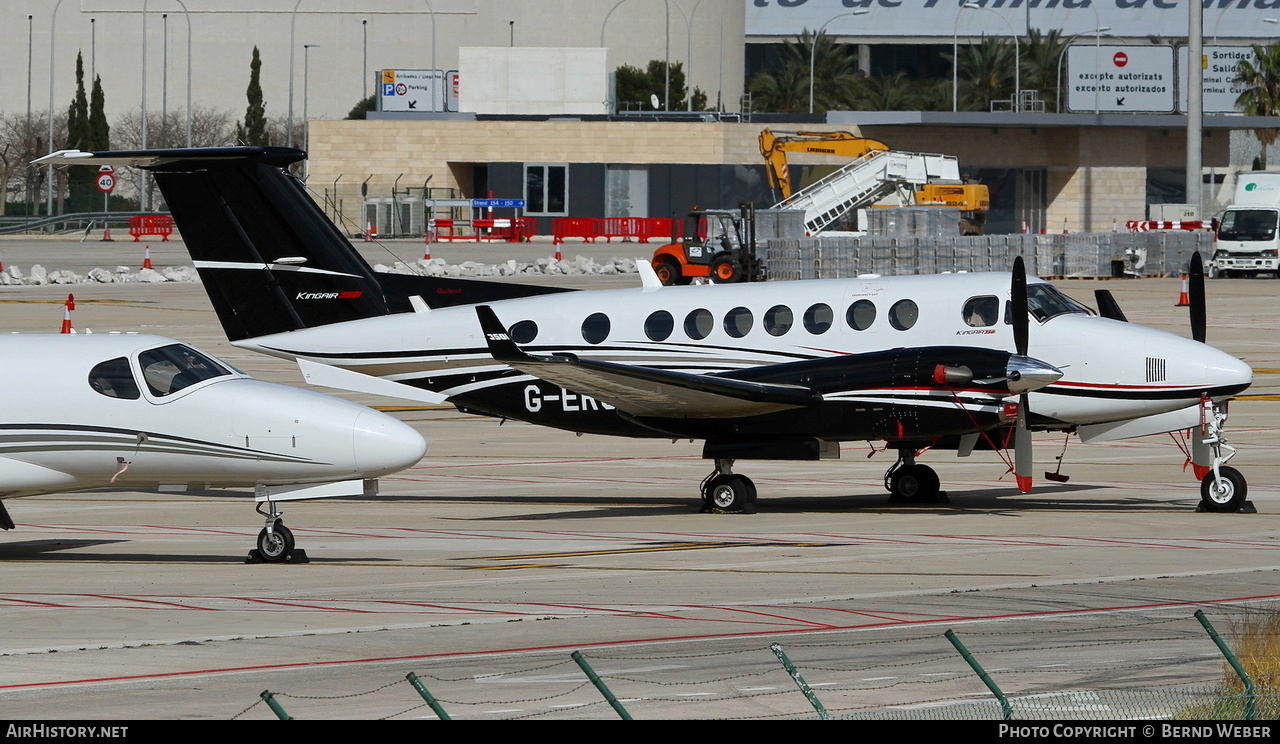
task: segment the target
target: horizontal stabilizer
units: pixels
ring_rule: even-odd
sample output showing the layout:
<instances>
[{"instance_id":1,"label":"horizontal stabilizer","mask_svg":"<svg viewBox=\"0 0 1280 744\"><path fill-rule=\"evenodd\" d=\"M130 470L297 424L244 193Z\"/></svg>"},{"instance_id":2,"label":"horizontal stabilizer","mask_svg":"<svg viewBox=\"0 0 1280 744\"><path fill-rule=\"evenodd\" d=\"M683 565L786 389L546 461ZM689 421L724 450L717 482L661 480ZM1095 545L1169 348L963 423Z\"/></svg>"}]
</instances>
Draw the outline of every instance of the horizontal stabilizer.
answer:
<instances>
[{"instance_id":1,"label":"horizontal stabilizer","mask_svg":"<svg viewBox=\"0 0 1280 744\"><path fill-rule=\"evenodd\" d=\"M572 290L518 284L375 272L288 169L307 156L302 150L276 147L230 147L159 150L85 152L61 150L38 161L58 165L104 165L140 167L152 173L229 339L235 341L361 319L414 311L412 298L418 297L432 308L497 301Z\"/></svg>"},{"instance_id":2,"label":"horizontal stabilizer","mask_svg":"<svg viewBox=\"0 0 1280 744\"><path fill-rule=\"evenodd\" d=\"M307 383L319 386L392 398L410 400L436 405L446 403L447 397L433 391L408 385L392 380L298 358L297 363Z\"/></svg>"},{"instance_id":3,"label":"horizontal stabilizer","mask_svg":"<svg viewBox=\"0 0 1280 744\"><path fill-rule=\"evenodd\" d=\"M702 418L748 416L819 404L822 399L820 394L803 386L745 381L717 376L686 373L579 358L573 355L535 356L523 352L509 337L505 328L489 306L477 306L477 314L492 357L520 371L572 391L609 404L624 412L641 417L677 418Z\"/></svg>"}]
</instances>

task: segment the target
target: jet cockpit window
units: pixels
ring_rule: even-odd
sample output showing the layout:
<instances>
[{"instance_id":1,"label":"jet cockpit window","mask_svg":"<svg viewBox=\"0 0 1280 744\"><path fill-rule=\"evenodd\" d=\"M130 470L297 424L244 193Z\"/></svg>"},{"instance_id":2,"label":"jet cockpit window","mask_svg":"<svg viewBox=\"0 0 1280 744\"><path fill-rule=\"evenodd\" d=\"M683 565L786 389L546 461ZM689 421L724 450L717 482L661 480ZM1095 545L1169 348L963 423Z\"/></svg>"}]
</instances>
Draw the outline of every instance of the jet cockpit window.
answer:
<instances>
[{"instance_id":1,"label":"jet cockpit window","mask_svg":"<svg viewBox=\"0 0 1280 744\"><path fill-rule=\"evenodd\" d=\"M806 330L815 335L819 335L828 331L832 326L834 315L830 306L823 303L818 303L809 307L804 314L803 321Z\"/></svg>"},{"instance_id":2,"label":"jet cockpit window","mask_svg":"<svg viewBox=\"0 0 1280 744\"><path fill-rule=\"evenodd\" d=\"M890 309L888 315L889 322L896 330L907 330L913 327L916 323L918 319L918 306L914 301L907 299L896 302Z\"/></svg>"},{"instance_id":3,"label":"jet cockpit window","mask_svg":"<svg viewBox=\"0 0 1280 744\"><path fill-rule=\"evenodd\" d=\"M91 371L88 378L89 384L93 390L108 397L132 400L140 399L140 392L127 359L123 357L98 363Z\"/></svg>"},{"instance_id":4,"label":"jet cockpit window","mask_svg":"<svg viewBox=\"0 0 1280 744\"><path fill-rule=\"evenodd\" d=\"M771 307L764 316L764 326L767 332L773 336L781 336L787 333L794 324L794 319L792 311L789 307L782 305Z\"/></svg>"},{"instance_id":5,"label":"jet cockpit window","mask_svg":"<svg viewBox=\"0 0 1280 744\"><path fill-rule=\"evenodd\" d=\"M727 313L724 320L724 328L726 333L732 337L737 338L741 338L748 334L753 326L753 316L750 310L745 307L736 307Z\"/></svg>"},{"instance_id":6,"label":"jet cockpit window","mask_svg":"<svg viewBox=\"0 0 1280 744\"><path fill-rule=\"evenodd\" d=\"M966 324L972 327L989 327L995 325L999 317L1000 302L996 296L981 296L968 299L963 308L962 315Z\"/></svg>"},{"instance_id":7,"label":"jet cockpit window","mask_svg":"<svg viewBox=\"0 0 1280 744\"><path fill-rule=\"evenodd\" d=\"M598 344L604 341L609 335L611 328L611 322L607 315L600 313L594 313L586 318L583 323L581 330L583 339L590 344Z\"/></svg>"},{"instance_id":8,"label":"jet cockpit window","mask_svg":"<svg viewBox=\"0 0 1280 744\"><path fill-rule=\"evenodd\" d=\"M1072 299L1050 284L1030 284L1027 288L1028 309L1031 314L1039 323L1059 315L1073 313L1090 314L1089 310Z\"/></svg>"},{"instance_id":9,"label":"jet cockpit window","mask_svg":"<svg viewBox=\"0 0 1280 744\"><path fill-rule=\"evenodd\" d=\"M646 320L644 327L646 335L650 340L657 342L665 341L670 336L674 329L674 320L672 315L668 312L664 310L654 311Z\"/></svg>"},{"instance_id":10,"label":"jet cockpit window","mask_svg":"<svg viewBox=\"0 0 1280 744\"><path fill-rule=\"evenodd\" d=\"M684 324L685 333L692 339L699 340L706 338L711 332L714 326L714 319L711 313L705 309L696 309L688 314L685 319Z\"/></svg>"},{"instance_id":11,"label":"jet cockpit window","mask_svg":"<svg viewBox=\"0 0 1280 744\"><path fill-rule=\"evenodd\" d=\"M232 374L214 359L204 355L192 348L181 344L174 344L139 353L138 361L143 373L143 377L151 393L159 397L166 396L204 380Z\"/></svg>"},{"instance_id":12,"label":"jet cockpit window","mask_svg":"<svg viewBox=\"0 0 1280 744\"><path fill-rule=\"evenodd\" d=\"M859 331L866 330L874 323L877 313L876 307L872 301L863 299L855 302L846 310L846 321L850 328Z\"/></svg>"}]
</instances>

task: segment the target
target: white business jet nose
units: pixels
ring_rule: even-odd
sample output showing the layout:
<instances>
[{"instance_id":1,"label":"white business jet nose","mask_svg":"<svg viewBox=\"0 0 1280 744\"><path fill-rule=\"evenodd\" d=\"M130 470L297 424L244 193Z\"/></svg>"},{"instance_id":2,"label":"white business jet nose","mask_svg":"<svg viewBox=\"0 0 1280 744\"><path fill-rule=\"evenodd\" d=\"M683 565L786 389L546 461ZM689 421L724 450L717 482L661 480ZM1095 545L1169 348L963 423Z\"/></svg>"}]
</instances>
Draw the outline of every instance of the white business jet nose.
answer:
<instances>
[{"instance_id":1,"label":"white business jet nose","mask_svg":"<svg viewBox=\"0 0 1280 744\"><path fill-rule=\"evenodd\" d=\"M417 464L425 454L426 442L416 430L391 416L372 409L363 410L356 418L354 436L354 454L357 468L364 477L375 477L400 471Z\"/></svg>"}]
</instances>

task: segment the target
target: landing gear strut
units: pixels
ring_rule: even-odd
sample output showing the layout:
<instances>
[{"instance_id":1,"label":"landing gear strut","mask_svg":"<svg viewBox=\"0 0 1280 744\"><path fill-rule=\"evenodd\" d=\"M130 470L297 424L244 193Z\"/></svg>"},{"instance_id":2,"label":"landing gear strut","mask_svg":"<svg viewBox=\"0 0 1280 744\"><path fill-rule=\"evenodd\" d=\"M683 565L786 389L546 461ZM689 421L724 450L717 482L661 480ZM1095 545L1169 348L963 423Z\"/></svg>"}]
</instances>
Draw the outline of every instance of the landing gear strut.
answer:
<instances>
[{"instance_id":1,"label":"landing gear strut","mask_svg":"<svg viewBox=\"0 0 1280 744\"><path fill-rule=\"evenodd\" d=\"M1243 475L1236 469L1225 465L1236 453L1236 449L1228 445L1223 431L1227 415L1225 402L1214 402L1206 399L1202 403L1203 432L1200 444L1212 453L1212 460L1209 471L1201 480L1201 505L1203 510L1214 512L1237 512L1244 506L1247 494L1247 483Z\"/></svg>"},{"instance_id":2,"label":"landing gear strut","mask_svg":"<svg viewBox=\"0 0 1280 744\"><path fill-rule=\"evenodd\" d=\"M266 522L257 539L257 547L249 552L246 563L274 562L305 563L310 562L304 550L296 549L294 536L282 521L282 513L275 508L274 502L265 500L267 511L263 511L262 504L255 506L256 511L265 518Z\"/></svg>"},{"instance_id":3,"label":"landing gear strut","mask_svg":"<svg viewBox=\"0 0 1280 744\"><path fill-rule=\"evenodd\" d=\"M927 503L948 502L945 493L940 490L940 480L935 471L928 466L916 463L915 459L916 451L912 448L901 448L899 452L899 458L885 474L885 487L891 493L890 500L914 503Z\"/></svg>"},{"instance_id":4,"label":"landing gear strut","mask_svg":"<svg viewBox=\"0 0 1280 744\"><path fill-rule=\"evenodd\" d=\"M702 483L701 490L703 501L703 512L722 512L755 513L756 488L753 482L745 476L734 474L732 468L734 460L717 458L715 462L715 469Z\"/></svg>"}]
</instances>

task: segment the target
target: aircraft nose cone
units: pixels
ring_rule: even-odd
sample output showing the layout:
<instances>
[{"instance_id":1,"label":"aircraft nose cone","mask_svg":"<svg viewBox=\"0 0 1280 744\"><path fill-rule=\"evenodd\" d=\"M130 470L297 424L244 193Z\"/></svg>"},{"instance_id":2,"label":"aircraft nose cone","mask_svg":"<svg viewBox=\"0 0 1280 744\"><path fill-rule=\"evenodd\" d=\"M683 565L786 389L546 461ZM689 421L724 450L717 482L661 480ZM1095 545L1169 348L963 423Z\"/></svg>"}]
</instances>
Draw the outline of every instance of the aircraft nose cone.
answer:
<instances>
[{"instance_id":1,"label":"aircraft nose cone","mask_svg":"<svg viewBox=\"0 0 1280 744\"><path fill-rule=\"evenodd\" d=\"M1205 360L1205 370L1212 392L1213 397L1223 397L1236 394L1246 389L1251 385L1253 378L1253 370L1247 363L1225 352L1216 351Z\"/></svg>"},{"instance_id":2,"label":"aircraft nose cone","mask_svg":"<svg viewBox=\"0 0 1280 744\"><path fill-rule=\"evenodd\" d=\"M1056 367L1040 360L1031 357L1014 355L1009 358L1007 373L1010 391L1016 393L1030 392L1047 386L1058 380L1063 376L1063 372Z\"/></svg>"},{"instance_id":3,"label":"aircraft nose cone","mask_svg":"<svg viewBox=\"0 0 1280 744\"><path fill-rule=\"evenodd\" d=\"M418 463L426 452L426 441L414 429L389 415L370 409L362 412L355 418L354 453L357 467L364 477L375 477L401 471Z\"/></svg>"}]
</instances>

